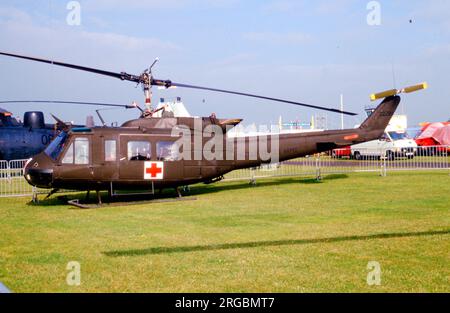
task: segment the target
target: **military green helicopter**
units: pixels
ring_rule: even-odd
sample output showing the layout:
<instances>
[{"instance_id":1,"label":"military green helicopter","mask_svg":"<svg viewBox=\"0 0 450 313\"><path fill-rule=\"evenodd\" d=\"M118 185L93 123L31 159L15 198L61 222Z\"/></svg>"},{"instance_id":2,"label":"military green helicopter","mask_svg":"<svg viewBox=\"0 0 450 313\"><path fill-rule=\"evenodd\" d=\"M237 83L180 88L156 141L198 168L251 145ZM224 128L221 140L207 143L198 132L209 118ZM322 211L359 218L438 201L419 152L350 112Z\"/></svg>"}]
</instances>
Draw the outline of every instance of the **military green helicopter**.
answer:
<instances>
[{"instance_id":1,"label":"military green helicopter","mask_svg":"<svg viewBox=\"0 0 450 313\"><path fill-rule=\"evenodd\" d=\"M165 88L180 87L232 94L291 104L348 115L357 114L331 108L246 93L179 83L153 78L152 69L157 60L140 75L134 75L123 72L119 73L27 56L0 52L2 55L51 64L108 76L142 85L145 97L146 108L142 110L139 118L125 122L119 127L86 127L66 129L59 134L44 151L29 160L24 169L24 176L31 185L52 190L50 194L60 189L87 191L96 191L101 204L100 191L107 190L110 195L115 195L117 190L130 190L143 189L154 193L154 189L176 188L202 182L208 183L220 180L226 173L238 169L257 167L265 163L279 162L380 138L399 104L400 98L399 93L407 93L426 88L426 83L398 90L392 90L372 95L371 100L384 99L369 117L357 128L352 129L320 131L290 134L244 136L228 137L229 130L241 122L240 118L220 119L213 115L206 117L177 117L166 114L156 118L156 112L165 108L154 109L151 104L151 86L159 86Z\"/></svg>"}]
</instances>

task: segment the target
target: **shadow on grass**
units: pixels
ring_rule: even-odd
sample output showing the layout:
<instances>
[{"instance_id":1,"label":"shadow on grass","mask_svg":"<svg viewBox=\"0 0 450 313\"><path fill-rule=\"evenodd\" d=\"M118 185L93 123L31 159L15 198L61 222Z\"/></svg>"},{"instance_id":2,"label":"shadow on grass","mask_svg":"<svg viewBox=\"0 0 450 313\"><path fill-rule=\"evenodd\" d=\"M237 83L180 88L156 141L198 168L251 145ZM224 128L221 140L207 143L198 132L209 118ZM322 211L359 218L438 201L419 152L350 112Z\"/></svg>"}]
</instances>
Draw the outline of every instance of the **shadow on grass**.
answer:
<instances>
[{"instance_id":1,"label":"shadow on grass","mask_svg":"<svg viewBox=\"0 0 450 313\"><path fill-rule=\"evenodd\" d=\"M182 192L184 196L192 196L235 190L251 189L261 187L280 186L294 184L303 184L307 185L312 184L320 184L329 180L347 179L349 175L341 174L325 176L321 181L314 178L267 178L257 180L256 185L252 185L244 180L242 181L229 182L226 184L210 184L212 185L199 184L193 185L189 192ZM106 204L111 203L117 204L132 205L134 201L141 201L157 199L167 199L176 198L177 196L174 188L166 188L161 194L157 193L153 196L147 195L121 196L109 201L107 191L101 192L103 202ZM97 199L94 192L92 191L88 201L85 200L86 196L86 192L76 192L63 195L56 195L47 199L43 199L39 201L38 205L47 206L67 205L67 201L75 199L79 199L84 203L96 203ZM28 205L36 205L33 202L29 202Z\"/></svg>"},{"instance_id":2,"label":"shadow on grass","mask_svg":"<svg viewBox=\"0 0 450 313\"><path fill-rule=\"evenodd\" d=\"M446 235L450 234L450 229L447 230L437 231L416 232L400 233L387 233L356 236L346 236L325 238L290 240L268 241L237 243L223 244L190 246L168 247L157 247L142 249L122 250L103 252L103 254L110 257L133 256L151 255L193 252L222 250L263 247L272 247L292 245L298 245L324 243L329 243L351 241L359 241L381 239L431 236L442 235Z\"/></svg>"},{"instance_id":3,"label":"shadow on grass","mask_svg":"<svg viewBox=\"0 0 450 313\"><path fill-rule=\"evenodd\" d=\"M244 180L242 181L230 182L229 184L225 184L205 185L201 184L195 185L191 188L189 195L197 195L218 192L236 190L251 189L260 187L283 186L283 185L300 184L308 185L311 184L320 184L328 180L335 180L348 178L348 175L342 174L337 175L331 175L325 176L322 180L318 180L314 178L280 178L274 177L270 178L256 179L256 185L252 185Z\"/></svg>"},{"instance_id":4,"label":"shadow on grass","mask_svg":"<svg viewBox=\"0 0 450 313\"><path fill-rule=\"evenodd\" d=\"M136 204L136 205L155 200L178 200L177 195L175 192L164 191L162 194L156 194L155 196L143 195L122 195L119 197L115 197L111 200L108 195L106 191L101 192L102 202L105 208L114 206L123 206ZM86 192L80 192L74 192L56 196L41 200L36 204L30 201L26 205L35 206L54 206L69 205L68 201L76 199L80 199L80 203L87 204L97 204L97 198L95 192L91 192L91 194L87 200L86 197ZM102 206L97 207L101 208Z\"/></svg>"}]
</instances>

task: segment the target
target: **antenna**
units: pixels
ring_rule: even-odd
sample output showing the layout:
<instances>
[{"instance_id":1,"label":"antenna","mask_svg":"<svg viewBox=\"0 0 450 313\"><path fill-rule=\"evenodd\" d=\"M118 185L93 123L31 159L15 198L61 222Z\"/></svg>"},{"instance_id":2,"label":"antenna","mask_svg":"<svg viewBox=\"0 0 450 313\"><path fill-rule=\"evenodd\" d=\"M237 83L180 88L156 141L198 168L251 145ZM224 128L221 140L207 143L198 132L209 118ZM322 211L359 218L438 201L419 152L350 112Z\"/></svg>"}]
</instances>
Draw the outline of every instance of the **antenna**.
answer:
<instances>
[{"instance_id":1,"label":"antenna","mask_svg":"<svg viewBox=\"0 0 450 313\"><path fill-rule=\"evenodd\" d=\"M159 59L157 56L151 65L148 70L150 74L152 71L152 69L159 60Z\"/></svg>"},{"instance_id":2,"label":"antenna","mask_svg":"<svg viewBox=\"0 0 450 313\"><path fill-rule=\"evenodd\" d=\"M393 87L394 89L398 88L396 86L396 82L395 67L393 61L391 64L392 73L393 81Z\"/></svg>"},{"instance_id":3,"label":"antenna","mask_svg":"<svg viewBox=\"0 0 450 313\"><path fill-rule=\"evenodd\" d=\"M106 124L99 111L99 109L98 109L96 110L95 110L103 126L106 126Z\"/></svg>"}]
</instances>

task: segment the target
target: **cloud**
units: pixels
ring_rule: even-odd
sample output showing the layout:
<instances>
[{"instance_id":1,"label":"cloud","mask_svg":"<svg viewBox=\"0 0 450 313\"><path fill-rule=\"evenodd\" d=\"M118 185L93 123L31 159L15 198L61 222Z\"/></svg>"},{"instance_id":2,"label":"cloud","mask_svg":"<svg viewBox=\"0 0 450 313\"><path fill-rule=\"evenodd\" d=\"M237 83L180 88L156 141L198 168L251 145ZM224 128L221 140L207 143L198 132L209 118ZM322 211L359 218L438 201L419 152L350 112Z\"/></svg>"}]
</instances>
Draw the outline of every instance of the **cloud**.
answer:
<instances>
[{"instance_id":1,"label":"cloud","mask_svg":"<svg viewBox=\"0 0 450 313\"><path fill-rule=\"evenodd\" d=\"M129 0L125 1L119 0L97 0L95 1L82 1L81 5L83 9L99 11L116 10L125 10L148 9L159 9L163 8L166 9L181 8L185 6L190 1L176 0L166 0L162 1L158 0Z\"/></svg>"},{"instance_id":2,"label":"cloud","mask_svg":"<svg viewBox=\"0 0 450 313\"><path fill-rule=\"evenodd\" d=\"M5 50L12 51L17 50L26 53L33 50L33 54L47 54L50 50L53 56L62 55L67 55L67 52L82 54L84 50L93 50L111 57L128 53L142 54L142 51L151 51L156 54L178 51L181 49L178 45L172 42L154 37L141 37L110 32L99 32L89 31L81 27L71 27L65 24L58 22L43 24L38 22L30 15L17 9L7 8L0 8L0 38L2 38L0 45L1 50Z\"/></svg>"},{"instance_id":3,"label":"cloud","mask_svg":"<svg viewBox=\"0 0 450 313\"><path fill-rule=\"evenodd\" d=\"M322 14L332 14L341 13L347 11L350 5L351 5L356 1L354 0L340 0L338 1L317 1L317 5L316 9L317 13ZM364 4L360 7L365 8L365 4Z\"/></svg>"},{"instance_id":4,"label":"cloud","mask_svg":"<svg viewBox=\"0 0 450 313\"><path fill-rule=\"evenodd\" d=\"M450 1L446 0L428 0L430 1L421 2L415 7L411 11L411 16L415 19L423 20L431 22L435 31L437 27L443 30L448 34L450 32L450 22L448 16L449 11L450 13Z\"/></svg>"},{"instance_id":5,"label":"cloud","mask_svg":"<svg viewBox=\"0 0 450 313\"><path fill-rule=\"evenodd\" d=\"M157 0L129 0L125 1L121 0L97 0L95 1L84 1L81 3L83 8L90 10L100 11L117 10L137 10L139 9L144 10L167 9L181 9L192 6L224 7L231 7L242 0L163 0L165 1Z\"/></svg>"},{"instance_id":6,"label":"cloud","mask_svg":"<svg viewBox=\"0 0 450 313\"><path fill-rule=\"evenodd\" d=\"M355 0L344 0L332 1L318 0L314 1L296 0L274 0L267 3L263 4L261 8L263 12L268 13L285 13L301 15L311 15L311 13L326 15L333 14L347 10L349 5L355 2Z\"/></svg>"},{"instance_id":7,"label":"cloud","mask_svg":"<svg viewBox=\"0 0 450 313\"><path fill-rule=\"evenodd\" d=\"M263 42L273 44L287 44L292 45L305 44L311 42L312 36L308 34L297 32L278 33L274 32L249 32L243 34L243 38L247 40Z\"/></svg>"},{"instance_id":8,"label":"cloud","mask_svg":"<svg viewBox=\"0 0 450 313\"><path fill-rule=\"evenodd\" d=\"M139 51L143 51L152 49L156 48L160 49L171 50L179 49L178 46L170 42L163 41L159 39L155 38L143 38L112 33L106 33L90 32L84 31L79 33L80 38L92 43L106 47L120 47L125 50Z\"/></svg>"},{"instance_id":9,"label":"cloud","mask_svg":"<svg viewBox=\"0 0 450 313\"><path fill-rule=\"evenodd\" d=\"M37 16L11 8L0 7L0 51L9 51L13 53L29 55L118 72L123 71L138 74L158 56L178 54L181 49L178 45L170 41L156 37L138 36L109 32L90 31L83 26L77 27L71 27L62 22L42 20ZM123 82L106 77L12 58L0 57L2 72L0 76L0 93L2 98L18 98L23 95L28 98L43 99L51 99L88 100L92 101L126 103L132 99L140 100L142 96L140 88L133 88L133 84ZM64 119L83 121L85 113L90 110L65 107L32 106L34 108L52 112ZM124 116L134 117L133 112L122 112L120 118ZM15 114L20 115L22 108L14 108ZM27 83L22 83L25 74Z\"/></svg>"},{"instance_id":10,"label":"cloud","mask_svg":"<svg viewBox=\"0 0 450 313\"><path fill-rule=\"evenodd\" d=\"M450 2L447 0L428 0L430 1L423 2L421 1L419 6L418 7L415 11L416 16L421 16L429 18L435 18L447 20L448 18L448 12L450 12Z\"/></svg>"},{"instance_id":11,"label":"cloud","mask_svg":"<svg viewBox=\"0 0 450 313\"><path fill-rule=\"evenodd\" d=\"M216 61L213 66L222 66L226 67L235 66L240 66L243 64L247 64L257 56L257 54L253 52L249 53L250 52L245 52L241 53L238 53L231 55Z\"/></svg>"},{"instance_id":12,"label":"cloud","mask_svg":"<svg viewBox=\"0 0 450 313\"><path fill-rule=\"evenodd\" d=\"M93 24L92 25L99 28L104 29L110 26L110 23L108 22L104 19L94 16L90 16L88 19L89 22Z\"/></svg>"},{"instance_id":13,"label":"cloud","mask_svg":"<svg viewBox=\"0 0 450 313\"><path fill-rule=\"evenodd\" d=\"M272 1L266 4L262 7L264 11L269 12L287 12L292 10L297 9L301 6L304 6L304 3L301 1L281 0L283 1Z\"/></svg>"},{"instance_id":14,"label":"cloud","mask_svg":"<svg viewBox=\"0 0 450 313\"><path fill-rule=\"evenodd\" d=\"M32 19L30 15L22 11L15 8L9 7L0 7L0 22L14 22L22 24L32 24Z\"/></svg>"},{"instance_id":15,"label":"cloud","mask_svg":"<svg viewBox=\"0 0 450 313\"><path fill-rule=\"evenodd\" d=\"M429 57L442 56L448 56L450 53L450 44L442 44L440 45L436 45L429 47L426 49L425 50L425 56Z\"/></svg>"}]
</instances>

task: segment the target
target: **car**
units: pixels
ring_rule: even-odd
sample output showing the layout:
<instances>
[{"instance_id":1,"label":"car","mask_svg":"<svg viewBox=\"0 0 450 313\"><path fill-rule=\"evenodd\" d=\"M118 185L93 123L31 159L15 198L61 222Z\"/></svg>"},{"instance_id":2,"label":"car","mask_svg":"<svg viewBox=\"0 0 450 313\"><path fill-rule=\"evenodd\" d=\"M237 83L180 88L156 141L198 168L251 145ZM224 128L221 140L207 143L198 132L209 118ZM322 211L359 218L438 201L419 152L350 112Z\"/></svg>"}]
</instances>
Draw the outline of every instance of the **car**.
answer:
<instances>
[{"instance_id":1,"label":"car","mask_svg":"<svg viewBox=\"0 0 450 313\"><path fill-rule=\"evenodd\" d=\"M331 155L334 158L350 158L352 154L351 151L351 147L349 146L347 146L345 147L332 150Z\"/></svg>"}]
</instances>

